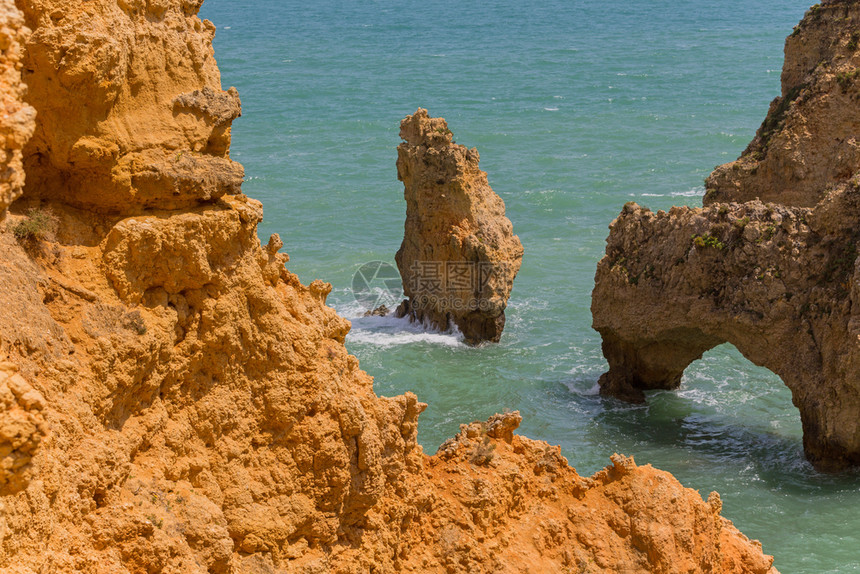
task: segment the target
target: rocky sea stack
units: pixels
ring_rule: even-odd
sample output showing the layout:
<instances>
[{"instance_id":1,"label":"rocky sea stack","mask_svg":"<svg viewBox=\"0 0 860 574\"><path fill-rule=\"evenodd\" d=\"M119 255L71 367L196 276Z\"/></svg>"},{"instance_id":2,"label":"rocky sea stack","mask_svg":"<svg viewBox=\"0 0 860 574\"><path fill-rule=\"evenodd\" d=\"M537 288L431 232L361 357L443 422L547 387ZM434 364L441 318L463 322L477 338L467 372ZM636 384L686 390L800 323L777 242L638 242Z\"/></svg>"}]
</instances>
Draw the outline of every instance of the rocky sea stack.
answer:
<instances>
[{"instance_id":1,"label":"rocky sea stack","mask_svg":"<svg viewBox=\"0 0 860 574\"><path fill-rule=\"evenodd\" d=\"M471 345L486 341L499 342L505 323L505 310L523 255L523 248L505 213L504 201L489 187L486 173L480 170L478 151L455 143L444 119L429 117L427 110L420 109L402 121L400 135L405 141L398 146L397 175L404 184L407 207L404 239L395 259L402 278L406 299L397 310L398 314L443 330L454 323Z\"/></svg>"},{"instance_id":2,"label":"rocky sea stack","mask_svg":"<svg viewBox=\"0 0 860 574\"><path fill-rule=\"evenodd\" d=\"M705 208L678 207L656 213L629 203L611 226L605 256L598 265L592 302L594 328L601 333L610 371L600 378L601 393L640 402L646 390L678 388L685 368L715 346L729 341L749 360L778 374L791 390L793 403L800 410L806 456L818 469L835 470L860 464L860 258L860 153L856 139L860 116L859 43L860 3L833 1L812 7L786 42L781 96L774 101L754 140L738 161L718 167L706 182Z\"/></svg>"}]
</instances>

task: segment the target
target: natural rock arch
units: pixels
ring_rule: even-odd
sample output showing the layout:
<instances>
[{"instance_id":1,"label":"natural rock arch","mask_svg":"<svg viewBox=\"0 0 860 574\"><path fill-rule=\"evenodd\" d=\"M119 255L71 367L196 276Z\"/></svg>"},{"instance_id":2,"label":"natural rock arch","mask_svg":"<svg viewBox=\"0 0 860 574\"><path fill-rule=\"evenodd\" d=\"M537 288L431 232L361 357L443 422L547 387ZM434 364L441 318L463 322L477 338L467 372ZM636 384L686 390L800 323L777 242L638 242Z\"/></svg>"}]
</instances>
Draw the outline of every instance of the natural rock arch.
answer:
<instances>
[{"instance_id":1,"label":"natural rock arch","mask_svg":"<svg viewBox=\"0 0 860 574\"><path fill-rule=\"evenodd\" d=\"M643 400L642 390L677 387L684 369L707 349L727 340L751 361L777 373L791 390L794 404L800 410L806 456L819 469L831 470L860 464L860 234L860 152L855 137L860 116L856 29L860 26L860 3L827 0L811 8L786 41L780 96L775 99L756 136L738 160L716 168L706 182L705 209L674 208L656 214L629 203L611 226L606 255L598 265L592 308L595 327L601 334L610 369L601 379L601 392L630 400Z\"/></svg>"},{"instance_id":2,"label":"natural rock arch","mask_svg":"<svg viewBox=\"0 0 860 574\"><path fill-rule=\"evenodd\" d=\"M603 336L603 351L611 367L600 379L601 393L632 401L644 401L644 390L678 388L684 370L706 351L726 341L734 345L747 359L776 373L791 390L794 405L800 410L806 456L818 469L831 470L860 464L860 423L855 415L860 411L860 319L854 301L860 301L860 277L854 267L855 235L852 215L856 217L857 188L847 188L813 210L753 202L694 209L680 207L656 214L630 203L612 224L606 254L598 266L592 304L594 327Z\"/></svg>"}]
</instances>

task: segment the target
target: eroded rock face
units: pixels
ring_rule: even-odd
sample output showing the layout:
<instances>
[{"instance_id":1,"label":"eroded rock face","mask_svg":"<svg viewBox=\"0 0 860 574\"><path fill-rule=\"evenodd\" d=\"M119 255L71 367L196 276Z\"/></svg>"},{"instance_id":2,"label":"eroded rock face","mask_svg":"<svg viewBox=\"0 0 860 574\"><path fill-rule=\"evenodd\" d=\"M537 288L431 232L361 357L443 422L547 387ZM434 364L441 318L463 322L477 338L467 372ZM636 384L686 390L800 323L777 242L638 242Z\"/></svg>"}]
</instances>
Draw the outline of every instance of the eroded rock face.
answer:
<instances>
[{"instance_id":1,"label":"eroded rock face","mask_svg":"<svg viewBox=\"0 0 860 574\"><path fill-rule=\"evenodd\" d=\"M23 16L12 0L1 0L0 5L0 82L0 97L2 97L2 114L0 114L0 174L0 221L4 217L6 208L21 195L24 182L24 171L22 163L22 149L32 134L35 127L35 112L32 107L22 101L26 87L21 79L21 69L22 45L31 32L24 25Z\"/></svg>"},{"instance_id":2,"label":"eroded rock face","mask_svg":"<svg viewBox=\"0 0 860 574\"><path fill-rule=\"evenodd\" d=\"M416 441L418 416L425 407L414 395L377 397L370 378L343 346L350 324L324 303L332 287L319 279L306 286L284 267L288 260L276 235L263 248L256 236L262 205L240 194L219 193L221 168L239 169L227 159L225 125L236 113L235 96L219 90L209 42L211 27L196 20L197 1L22 2L35 31L25 58L32 63L30 100L45 118L25 160L29 184L22 201L37 201L57 219L56 233L24 243L0 225L0 570L14 572L199 573L320 572L518 572L527 566L550 572L583 564L603 564L597 571L682 572L691 564L722 565L724 572L768 572L771 560L719 516L716 501L706 503L665 474L618 459L621 469L580 480L555 448L515 436L518 414L501 415L468 427L435 458L425 456ZM216 181L207 200L176 187L160 158L202 138L212 145L175 163L177 182L199 168L201 181ZM155 174L146 188L134 182L141 174ZM678 523L694 528L675 534L668 526ZM591 515L612 508L614 519ZM646 556L638 550L644 543L656 549ZM83 149L83 164L70 159ZM603 540L589 537L599 527Z\"/></svg>"},{"instance_id":3,"label":"eroded rock face","mask_svg":"<svg viewBox=\"0 0 860 574\"><path fill-rule=\"evenodd\" d=\"M718 515L718 507L663 473L619 459L622 470L608 470L589 479L579 477L555 447L514 435L521 417L514 412L467 426L434 457L425 457L416 440L418 416L425 406L413 395L377 398L369 378L342 345L350 324L324 304L331 286L318 280L305 287L287 269L277 236L263 249L256 238L260 203L240 196L189 210L110 219L52 203L61 223L57 241L31 257L7 232L0 233L0 270L21 278L0 291L0 301L24 308L29 324L0 317L0 350L7 349L46 401L41 413L52 434L32 456L28 490L2 499L6 536L0 549L0 567L75 573L98 563L100 571L258 572L277 571L368 572L518 572L525 564L547 571L588 566L599 572L686 572L691 564L710 569L721 563L725 572L770 572L772 560ZM37 347L31 335L43 333Z\"/></svg>"},{"instance_id":4,"label":"eroded rock face","mask_svg":"<svg viewBox=\"0 0 860 574\"><path fill-rule=\"evenodd\" d=\"M12 363L0 362L0 496L13 494L25 488L32 474L32 459L47 433L47 429L42 412L45 402L43 397L26 382Z\"/></svg>"},{"instance_id":5,"label":"eroded rock face","mask_svg":"<svg viewBox=\"0 0 860 574\"><path fill-rule=\"evenodd\" d=\"M402 120L400 135L405 141L398 146L398 178L404 183L407 208L404 239L395 259L402 279L406 299L396 313L444 330L452 324L456 325L470 344L499 340L505 324L504 311L522 260L523 248L505 213L504 201L489 187L486 173L480 170L478 151L453 143L453 135L442 118L430 118L426 110L421 109Z\"/></svg>"},{"instance_id":6,"label":"eroded rock face","mask_svg":"<svg viewBox=\"0 0 860 574\"><path fill-rule=\"evenodd\" d=\"M860 350L857 311L860 300L860 279L855 266L860 218L860 191L855 184L835 193L814 209L753 202L715 205L702 209L680 207L656 214L630 203L612 224L605 257L599 262L592 304L594 326L603 336L603 349L611 369L600 378L601 392L627 400L644 401L643 390L678 388L683 371L708 349L730 341L746 358L777 373L792 391L793 402L800 409L806 455L818 468L836 468L860 463L860 430L855 413L860 412Z\"/></svg>"},{"instance_id":7,"label":"eroded rock face","mask_svg":"<svg viewBox=\"0 0 860 574\"><path fill-rule=\"evenodd\" d=\"M785 42L785 64L781 75L782 94L771 103L767 116L753 140L737 161L717 167L706 182L705 205L722 202L741 202L755 200L810 207L824 198L830 187L851 177L860 165L860 143L857 139L860 120L860 42L857 31L860 27L860 7L854 2L831 0L812 7Z\"/></svg>"},{"instance_id":8,"label":"eroded rock face","mask_svg":"<svg viewBox=\"0 0 860 574\"><path fill-rule=\"evenodd\" d=\"M432 484L448 485L431 493L415 490L428 499L422 516L417 519L426 526L410 529L408 534L422 538L404 563L403 571L454 572L520 572L527 555L529 569L536 572L592 571L599 572L726 572L773 573L771 557L762 556L756 544L746 539L720 514L721 500L714 491L705 503L697 492L683 487L670 474L645 466L637 466L632 458L613 454L611 465L589 477L580 477L556 447L513 434L521 419L518 412L492 416L487 422L462 425L459 434L442 445L437 454L424 465ZM426 527L438 522L436 530Z\"/></svg>"},{"instance_id":9,"label":"eroded rock face","mask_svg":"<svg viewBox=\"0 0 860 574\"><path fill-rule=\"evenodd\" d=\"M860 464L860 320L860 282L858 250L860 231L860 157L854 153L854 84L844 87L833 76L855 57L846 44L849 28L841 27L860 18L858 4L833 2L811 10L787 42L783 84L784 94L803 81L806 87L778 121L773 117L785 100L776 101L766 122L741 160L717 169L708 181L709 191L702 209L679 208L656 213L629 203L611 226L605 256L598 265L592 301L593 325L603 336L603 350L611 369L600 378L601 393L632 401L644 401L644 390L678 388L684 369L707 349L729 341L748 359L777 373L789 387L802 419L806 457L819 469L832 470ZM762 203L755 196L772 198L783 203ZM728 199L747 203L713 203Z\"/></svg>"},{"instance_id":10,"label":"eroded rock face","mask_svg":"<svg viewBox=\"0 0 860 574\"><path fill-rule=\"evenodd\" d=\"M231 121L240 115L240 102L236 90L223 91L211 44L215 26L196 17L201 1L95 0L85 2L20 0L19 4L33 33L26 45L23 75L29 89L26 99L37 111L37 130L26 149L27 195L36 198L61 200L67 204L102 212L129 213L145 208L178 209L239 192L244 170L228 156Z\"/></svg>"},{"instance_id":11,"label":"eroded rock face","mask_svg":"<svg viewBox=\"0 0 860 574\"><path fill-rule=\"evenodd\" d=\"M8 348L35 388L49 398L44 417L53 430L51 443L43 445L31 462L39 473L24 495L4 500L7 536L0 550L0 567L19 564L61 573L85 569L92 560L105 565L105 571L136 572L149 567L186 572L237 572L244 554L262 553L281 565L290 546L301 540L334 545L345 530L358 528L400 474L420 466L421 452L415 440L416 419L423 406L412 396L381 399L372 394L372 382L342 345L350 324L324 304L330 285L317 281L306 287L284 268L285 255L261 248L255 231L262 212L258 202L238 197L191 210L116 219L96 218L53 203L62 223L57 243L47 247L34 270L8 232L4 232L2 261L19 266L14 275L34 274L42 292L33 302L25 297L32 282L11 283L2 290L2 301L28 304L28 314L41 321L46 314L53 327L44 331L45 349L27 347L30 329L13 327L0 332L0 348Z\"/></svg>"}]
</instances>

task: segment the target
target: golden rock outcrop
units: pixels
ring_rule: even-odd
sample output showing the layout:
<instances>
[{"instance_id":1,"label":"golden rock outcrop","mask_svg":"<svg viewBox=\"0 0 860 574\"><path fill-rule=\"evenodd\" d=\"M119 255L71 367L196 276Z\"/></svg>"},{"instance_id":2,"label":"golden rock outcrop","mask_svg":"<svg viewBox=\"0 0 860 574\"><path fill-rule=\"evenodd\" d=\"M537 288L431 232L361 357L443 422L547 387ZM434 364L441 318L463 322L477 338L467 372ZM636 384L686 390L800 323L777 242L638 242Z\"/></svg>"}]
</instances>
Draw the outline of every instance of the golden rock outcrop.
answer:
<instances>
[{"instance_id":1,"label":"golden rock outcrop","mask_svg":"<svg viewBox=\"0 0 860 574\"><path fill-rule=\"evenodd\" d=\"M431 483L436 486L431 504L427 504L410 534L417 533L422 538L409 556L403 571L432 572L521 572L524 568L537 572L720 572L775 573L771 558L761 554L760 545L745 538L720 513L722 502L714 491L704 503L698 492L684 488L668 473L636 464L632 458L614 454L610 465L590 477L580 477L556 447L513 434L521 419L518 412L492 416L487 422L462 425L459 434L442 445L424 466Z\"/></svg>"},{"instance_id":2,"label":"golden rock outcrop","mask_svg":"<svg viewBox=\"0 0 860 574\"><path fill-rule=\"evenodd\" d=\"M587 566L594 571L683 572L692 564L728 572L767 573L772 560L720 516L716 497L706 502L666 474L622 459L590 480L579 478L554 447L512 435L520 419L514 413L467 427L435 457L425 457L416 439L418 416L425 407L411 394L386 399L373 393L373 382L343 346L350 324L324 303L332 286L318 280L306 286L287 270L277 235L263 248L256 234L262 205L237 192L242 170L228 158L229 122L239 111L235 93L220 91L210 42L214 27L196 18L197 0L20 1L33 33L23 52L29 102L39 112L36 135L24 148L27 184L0 229L0 571L61 573L472 572L554 571ZM10 230L39 213L48 214L55 228L23 239Z\"/></svg>"},{"instance_id":3,"label":"golden rock outcrop","mask_svg":"<svg viewBox=\"0 0 860 574\"><path fill-rule=\"evenodd\" d=\"M75 2L51 0L18 2L33 33L27 42L24 60L24 79L28 87L27 101L37 110L37 128L26 149L27 193L34 197L60 200L65 204L101 212L128 213L145 208L179 209L240 192L244 169L229 159L230 124L241 112L236 90L223 91L211 43L216 28L195 16L202 0L167 1L121 0L113 2Z\"/></svg>"},{"instance_id":4,"label":"golden rock outcrop","mask_svg":"<svg viewBox=\"0 0 860 574\"><path fill-rule=\"evenodd\" d=\"M402 280L406 299L395 313L443 330L456 325L467 343L476 344L485 341L499 342L505 323L505 309L523 256L523 248L505 213L504 201L489 187L486 173L480 170L478 150L453 143L453 135L442 118L430 118L427 110L419 108L415 114L406 117L401 123L400 137L405 141L398 146L397 175L404 184L407 207L404 238L395 258Z\"/></svg>"},{"instance_id":5,"label":"golden rock outcrop","mask_svg":"<svg viewBox=\"0 0 860 574\"><path fill-rule=\"evenodd\" d=\"M656 213L628 203L611 226L605 256L598 265L592 302L593 325L603 338L603 348L610 370L600 378L601 392L635 402L644 400L643 390L678 388L684 369L710 348L730 341L749 360L778 374L790 389L803 423L805 456L817 467L826 471L860 464L860 273L858 250L860 219L860 156L852 155L853 144L843 136L854 127L853 83L846 94L834 75L845 66L845 53L856 28L842 26L860 18L860 7L855 3L831 2L810 10L786 45L783 90L806 78L806 91L788 106L779 122L773 116L786 100L778 100L742 159L717 169L709 180L704 209L677 207ZM766 145L771 146L760 160L752 151ZM817 59L835 54L833 61Z\"/></svg>"}]
</instances>

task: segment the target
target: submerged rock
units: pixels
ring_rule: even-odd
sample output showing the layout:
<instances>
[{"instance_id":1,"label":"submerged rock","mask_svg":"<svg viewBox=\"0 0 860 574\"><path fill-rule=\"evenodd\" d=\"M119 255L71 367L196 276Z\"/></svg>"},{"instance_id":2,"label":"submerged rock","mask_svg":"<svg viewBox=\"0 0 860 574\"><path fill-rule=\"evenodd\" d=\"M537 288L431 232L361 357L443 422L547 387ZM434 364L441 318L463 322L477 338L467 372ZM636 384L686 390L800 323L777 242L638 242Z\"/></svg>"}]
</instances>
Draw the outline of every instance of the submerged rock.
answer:
<instances>
[{"instance_id":1,"label":"submerged rock","mask_svg":"<svg viewBox=\"0 0 860 574\"><path fill-rule=\"evenodd\" d=\"M387 316L390 312L387 306L381 305L373 309L366 311L363 316L366 317L383 317Z\"/></svg>"},{"instance_id":2,"label":"submerged rock","mask_svg":"<svg viewBox=\"0 0 860 574\"><path fill-rule=\"evenodd\" d=\"M831 1L811 10L787 42L782 98L776 102L752 144L738 161L716 169L707 182L706 208L677 207L656 213L629 203L611 225L605 255L598 265L592 301L593 326L601 335L610 370L600 378L601 393L630 401L644 401L644 390L678 388L685 368L715 346L729 341L749 360L778 374L790 389L801 416L806 457L819 469L832 470L860 464L860 262L857 258L860 235L860 157L852 138L845 139L860 117L855 101L860 97L860 82L838 80L848 60L860 62L848 44L857 49L856 28L845 22L860 22L860 4ZM804 86L795 100L785 103L793 86ZM757 196L780 202L764 204Z\"/></svg>"},{"instance_id":3,"label":"submerged rock","mask_svg":"<svg viewBox=\"0 0 860 574\"><path fill-rule=\"evenodd\" d=\"M418 109L414 115L408 116L401 122L400 135L405 141L398 146L398 178L404 183L407 208L404 239L395 259L403 281L403 289L407 298L395 313L443 330L454 324L463 334L467 343L476 344L485 341L499 342L505 323L505 309L523 256L523 248L505 213L504 201L489 187L486 173L480 170L478 151L453 143L453 135L442 118L430 118L426 109Z\"/></svg>"}]
</instances>

